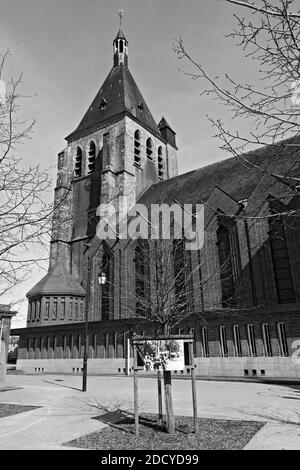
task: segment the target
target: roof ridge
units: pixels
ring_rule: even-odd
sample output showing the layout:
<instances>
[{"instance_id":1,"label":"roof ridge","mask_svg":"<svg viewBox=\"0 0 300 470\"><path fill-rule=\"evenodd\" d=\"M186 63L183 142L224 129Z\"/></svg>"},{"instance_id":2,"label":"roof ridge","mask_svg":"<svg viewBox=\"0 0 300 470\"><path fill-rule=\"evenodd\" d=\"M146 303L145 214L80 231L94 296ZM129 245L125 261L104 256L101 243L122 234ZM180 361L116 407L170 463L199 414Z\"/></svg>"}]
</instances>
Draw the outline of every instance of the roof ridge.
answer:
<instances>
[{"instance_id":1,"label":"roof ridge","mask_svg":"<svg viewBox=\"0 0 300 470\"><path fill-rule=\"evenodd\" d=\"M139 200L147 204L147 202L158 203L165 199L171 200L173 194L188 202L196 202L201 200L205 201L213 188L217 186L223 191L231 195L231 197L237 200L248 198L253 189L260 179L261 171L259 167L269 170L276 165L276 171L289 171L287 166L291 161L300 175L300 162L298 157L300 152L297 141L300 141L300 136L293 136L293 137L280 141L271 145L252 150L243 154L246 159L244 166L238 156L232 156L212 163L157 183L152 184ZM247 168L247 156L250 161L256 164ZM280 149L281 145L286 149L282 159ZM293 141L297 143L295 146L286 144L294 142Z\"/></svg>"},{"instance_id":2,"label":"roof ridge","mask_svg":"<svg viewBox=\"0 0 300 470\"><path fill-rule=\"evenodd\" d=\"M230 156L230 157L219 160L215 162L210 163L201 167L196 168L185 173L182 173L178 175L163 181L160 181L151 185L149 189L154 186L161 185L168 181L173 181L177 178L179 178L190 175L193 173L202 171L206 169L210 168L214 166L220 165L225 162L236 160L238 160L239 156ZM280 144L285 145L290 141L300 138L300 136L293 136L288 138L281 141L275 142L273 144L265 145L241 154L240 157L249 155L253 155L256 152L261 152L266 149L272 147L276 148L280 146ZM300 147L300 142L299 145Z\"/></svg>"}]
</instances>

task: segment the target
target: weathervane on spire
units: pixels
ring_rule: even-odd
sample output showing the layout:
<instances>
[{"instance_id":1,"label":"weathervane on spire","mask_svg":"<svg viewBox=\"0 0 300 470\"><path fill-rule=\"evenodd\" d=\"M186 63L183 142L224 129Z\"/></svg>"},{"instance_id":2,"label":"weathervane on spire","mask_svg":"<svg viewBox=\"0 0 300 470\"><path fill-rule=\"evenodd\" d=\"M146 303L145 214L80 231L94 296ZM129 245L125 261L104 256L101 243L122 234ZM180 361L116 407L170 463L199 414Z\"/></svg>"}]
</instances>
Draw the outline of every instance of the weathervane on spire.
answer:
<instances>
[{"instance_id":1,"label":"weathervane on spire","mask_svg":"<svg viewBox=\"0 0 300 470\"><path fill-rule=\"evenodd\" d=\"M119 13L120 21L120 29L122 25L122 23L124 10L119 10L118 15Z\"/></svg>"}]
</instances>

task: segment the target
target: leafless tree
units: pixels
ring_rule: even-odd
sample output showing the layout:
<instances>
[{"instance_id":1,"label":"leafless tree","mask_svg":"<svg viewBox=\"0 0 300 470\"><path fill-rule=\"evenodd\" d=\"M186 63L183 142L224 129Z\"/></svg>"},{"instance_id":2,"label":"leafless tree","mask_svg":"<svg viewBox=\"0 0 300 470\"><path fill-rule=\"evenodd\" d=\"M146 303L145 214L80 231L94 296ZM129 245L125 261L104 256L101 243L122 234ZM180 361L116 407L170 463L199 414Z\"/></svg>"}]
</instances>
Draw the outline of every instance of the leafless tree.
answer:
<instances>
[{"instance_id":1,"label":"leafless tree","mask_svg":"<svg viewBox=\"0 0 300 470\"><path fill-rule=\"evenodd\" d=\"M20 155L20 149L27 139L31 138L35 120L28 123L23 121L21 117L22 110L21 103L25 96L21 94L22 82L22 74L17 79L11 78L7 83L3 80L9 52L0 55L0 240L0 295L4 295L25 279L32 266L43 261L44 257L40 248L44 249L48 242L48 236L51 225L51 218L54 208L53 204L45 203L45 195L51 184L50 176L38 165L27 165Z\"/></svg>"},{"instance_id":2,"label":"leafless tree","mask_svg":"<svg viewBox=\"0 0 300 470\"><path fill-rule=\"evenodd\" d=\"M254 1L223 0L238 9L234 16L236 23L235 29L225 36L236 41L245 57L257 64L258 79L255 83L241 82L228 73L215 77L187 51L182 38L174 41L174 49L181 61L185 62L184 73L193 79L203 81L202 94L210 95L228 111L232 125L228 126L220 118L208 117L216 132L215 136L221 140L221 148L237 158L247 169L257 171L269 175L289 188L291 195L299 192L300 175L291 168L279 172L261 165L249 157L248 151L255 154L257 149L267 145L274 155L284 158L286 151L297 151L300 145L299 140L292 137L299 136L300 112L300 11L293 11L293 0L260 0ZM247 131L241 131L241 124L244 119L247 124ZM185 68L192 66L190 71Z\"/></svg>"},{"instance_id":3,"label":"leafless tree","mask_svg":"<svg viewBox=\"0 0 300 470\"><path fill-rule=\"evenodd\" d=\"M186 250L184 237L183 239L168 240L140 239L131 241L127 249L133 251L134 275L132 289L117 284L114 277L106 281L106 285L102 287L102 296L106 297L104 303L107 309L108 316L113 315L112 311L109 311L109 306L113 306L113 292L118 289L123 299L122 308L128 319L136 319L135 330L147 322L153 323L157 328L157 334L169 335L178 326L190 317L196 316L206 323L205 311L217 311L226 315L234 315L245 309L246 305L231 306L229 301L227 306L206 305L201 307L203 292L207 284L222 275L224 280L228 274L228 259L223 260L222 264L214 267L203 277L202 270L207 260L197 251ZM129 266L123 261L119 260L120 264L119 268L121 272L127 272ZM238 284L237 291L241 288Z\"/></svg>"},{"instance_id":4,"label":"leafless tree","mask_svg":"<svg viewBox=\"0 0 300 470\"><path fill-rule=\"evenodd\" d=\"M137 241L135 252L135 267L136 265L135 278L136 314L141 317L160 325L163 334L169 334L172 328L195 312L195 305L193 293L193 277L194 273L199 267L192 269L191 264L191 253L185 250L183 240L151 240L150 239Z\"/></svg>"}]
</instances>

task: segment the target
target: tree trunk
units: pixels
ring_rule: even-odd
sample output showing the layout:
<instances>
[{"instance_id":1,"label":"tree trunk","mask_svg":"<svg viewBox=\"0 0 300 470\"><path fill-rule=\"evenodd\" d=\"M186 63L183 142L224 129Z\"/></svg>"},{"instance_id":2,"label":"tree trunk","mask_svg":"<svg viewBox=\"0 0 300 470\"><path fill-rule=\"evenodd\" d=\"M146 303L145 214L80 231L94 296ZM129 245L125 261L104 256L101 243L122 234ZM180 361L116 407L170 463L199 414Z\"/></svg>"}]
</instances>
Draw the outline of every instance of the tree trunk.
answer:
<instances>
[{"instance_id":1,"label":"tree trunk","mask_svg":"<svg viewBox=\"0 0 300 470\"><path fill-rule=\"evenodd\" d=\"M163 374L164 381L165 401L166 423L166 429L169 434L175 434L175 423L173 407L172 396L171 373L171 371L165 371L164 369ZM167 322L163 326L164 335L167 339L170 333L170 328Z\"/></svg>"},{"instance_id":2,"label":"tree trunk","mask_svg":"<svg viewBox=\"0 0 300 470\"><path fill-rule=\"evenodd\" d=\"M170 328L168 324L166 323L164 324L163 325L163 332L164 336L168 336L170 333Z\"/></svg>"},{"instance_id":3,"label":"tree trunk","mask_svg":"<svg viewBox=\"0 0 300 470\"><path fill-rule=\"evenodd\" d=\"M171 372L169 371L165 371L165 369L163 373L164 381L165 399L166 421L166 429L169 434L174 434L175 432L175 423L173 407L172 398L171 377Z\"/></svg>"}]
</instances>

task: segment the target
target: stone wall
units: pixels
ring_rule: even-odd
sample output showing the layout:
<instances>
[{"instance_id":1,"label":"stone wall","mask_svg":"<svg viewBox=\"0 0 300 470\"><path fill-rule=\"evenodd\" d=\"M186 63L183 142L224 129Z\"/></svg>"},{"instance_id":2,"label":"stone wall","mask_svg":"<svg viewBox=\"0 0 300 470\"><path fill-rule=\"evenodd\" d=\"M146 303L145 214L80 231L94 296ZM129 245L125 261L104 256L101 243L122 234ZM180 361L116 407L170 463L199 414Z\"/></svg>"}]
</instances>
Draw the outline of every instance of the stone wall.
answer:
<instances>
[{"instance_id":1,"label":"stone wall","mask_svg":"<svg viewBox=\"0 0 300 470\"><path fill-rule=\"evenodd\" d=\"M4 305L0 305L0 332L1 330L0 339L0 387L5 385L6 379L6 368L8 349L10 332L11 320L12 316L16 314L16 312L10 310L10 306Z\"/></svg>"},{"instance_id":2,"label":"stone wall","mask_svg":"<svg viewBox=\"0 0 300 470\"><path fill-rule=\"evenodd\" d=\"M296 305L287 312L281 307L276 309L257 312L244 312L237 315L220 315L209 313L202 314L201 320L195 316L187 320L174 329L173 334L194 334L194 352L198 375L204 376L269 377L279 377L294 378L299 377L300 366L299 353L297 356L297 347L299 350L300 325L299 318L300 305ZM28 330L21 335L17 368L25 371L38 372L47 372L64 371L69 373L80 372L82 365L84 346L84 329L78 325L66 325L64 329L57 328L45 331L41 328L32 333ZM140 323L137 328L133 319L129 320L116 320L91 322L89 326L89 361L91 360L91 373L123 373L128 355L128 333L132 330L141 335L154 335L157 328L154 324ZM267 323L269 327L272 354L271 358L266 356L262 327L262 323ZM285 358L280 343L277 326L279 322L284 323L286 333L287 353ZM240 333L241 349L242 357L236 357L233 333L233 325L238 325ZM256 357L251 355L247 333L248 324L253 324L255 337ZM220 337L220 325L225 327L228 351L228 357L222 357ZM205 347L201 330L205 327L207 331L209 357L205 357ZM177 373L189 373L186 369ZM132 348L130 348L130 357L132 357Z\"/></svg>"}]
</instances>

